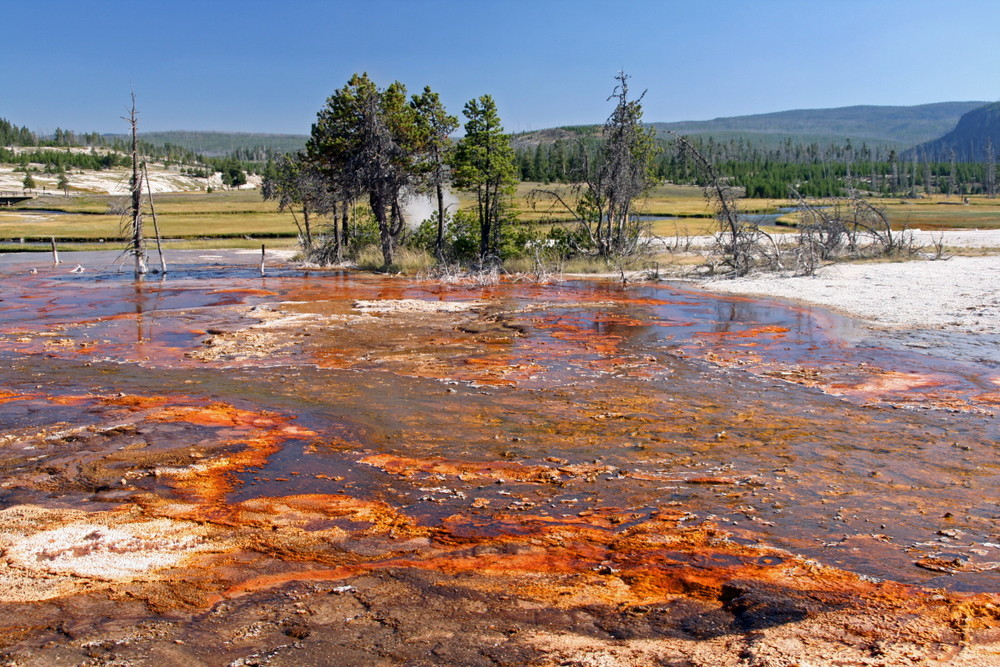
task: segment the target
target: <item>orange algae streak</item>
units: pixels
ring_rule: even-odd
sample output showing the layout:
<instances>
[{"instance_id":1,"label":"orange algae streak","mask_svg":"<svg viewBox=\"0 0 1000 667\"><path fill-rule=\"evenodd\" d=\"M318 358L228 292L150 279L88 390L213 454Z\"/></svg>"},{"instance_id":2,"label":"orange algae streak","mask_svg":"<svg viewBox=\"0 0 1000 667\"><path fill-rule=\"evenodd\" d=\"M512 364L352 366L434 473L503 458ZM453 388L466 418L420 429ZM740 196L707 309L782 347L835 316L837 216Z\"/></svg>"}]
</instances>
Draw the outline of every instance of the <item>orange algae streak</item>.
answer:
<instances>
[{"instance_id":1,"label":"orange algae streak","mask_svg":"<svg viewBox=\"0 0 1000 667\"><path fill-rule=\"evenodd\" d=\"M208 294L238 294L252 296L278 296L277 292L266 290L246 288L247 289L222 289L209 291Z\"/></svg>"},{"instance_id":2,"label":"orange algae streak","mask_svg":"<svg viewBox=\"0 0 1000 667\"><path fill-rule=\"evenodd\" d=\"M28 395L22 394L0 390L0 404L2 404L14 401L27 399L31 397Z\"/></svg>"},{"instance_id":3,"label":"orange algae streak","mask_svg":"<svg viewBox=\"0 0 1000 667\"><path fill-rule=\"evenodd\" d=\"M516 463L494 462L466 462L449 460L442 458L429 458L423 459L384 454L363 457L360 462L381 469L386 472L404 477L411 477L418 474L455 476L465 480L474 479L499 479L532 482L550 481L555 474L552 469L542 466L527 466Z\"/></svg>"},{"instance_id":4,"label":"orange algae streak","mask_svg":"<svg viewBox=\"0 0 1000 667\"><path fill-rule=\"evenodd\" d=\"M395 540L409 540L415 538L425 538L433 532L431 528L419 526L415 520L384 502L333 494L302 494L289 496L253 498L230 506L230 519L237 525L257 525L279 530L289 528L317 536L324 540L333 542L350 538L371 538ZM285 556L292 560L313 560L314 556L307 553L299 557Z\"/></svg>"},{"instance_id":5,"label":"orange algae streak","mask_svg":"<svg viewBox=\"0 0 1000 667\"><path fill-rule=\"evenodd\" d=\"M101 402L108 405L119 406L137 410L157 408L172 402L178 402L182 400L187 400L186 398L176 397L125 395L121 395L100 397Z\"/></svg>"},{"instance_id":6,"label":"orange algae streak","mask_svg":"<svg viewBox=\"0 0 1000 667\"><path fill-rule=\"evenodd\" d=\"M198 503L212 506L216 513L232 514L234 507L226 503L226 496L240 485L234 474L249 469L263 467L271 457L280 450L283 443L288 439L302 437L313 432L304 429L279 427L275 430L250 437L231 440L222 444L230 444L241 449L237 451L203 463L175 474L173 486L177 489L193 493Z\"/></svg>"},{"instance_id":7,"label":"orange algae streak","mask_svg":"<svg viewBox=\"0 0 1000 667\"><path fill-rule=\"evenodd\" d=\"M347 566L335 568L293 571L259 576L242 582L225 590L222 594L208 599L209 606L222 600L236 598L264 590L276 588L287 583L300 582L318 582L339 581L356 575L368 569L360 566Z\"/></svg>"},{"instance_id":8,"label":"orange algae streak","mask_svg":"<svg viewBox=\"0 0 1000 667\"><path fill-rule=\"evenodd\" d=\"M178 421L204 426L269 429L285 428L286 419L269 413L243 410L224 403L214 403L207 406L175 406L167 408L150 416L152 420L165 422ZM298 427L288 427L290 431L289 437L312 436L314 432Z\"/></svg>"},{"instance_id":9,"label":"orange algae streak","mask_svg":"<svg viewBox=\"0 0 1000 667\"><path fill-rule=\"evenodd\" d=\"M996 406L1000 406L1000 392L987 392L974 397L975 402Z\"/></svg>"},{"instance_id":10,"label":"orange algae streak","mask_svg":"<svg viewBox=\"0 0 1000 667\"><path fill-rule=\"evenodd\" d=\"M226 496L239 485L234 473L265 465L271 456L278 452L285 441L316 436L313 430L288 423L289 418L269 413L243 410L224 403L214 403L207 405L172 405L164 407L168 402L189 403L193 400L186 397L123 396L101 397L103 403L137 410L153 410L144 417L149 421L186 423L206 427L228 429L228 438L215 443L225 449L225 453L212 455L188 467L169 470L165 473L171 487L193 495L192 500L202 506L197 513L207 513L214 520L222 519L233 511L226 503ZM247 433L233 437L234 431Z\"/></svg>"},{"instance_id":11,"label":"orange algae streak","mask_svg":"<svg viewBox=\"0 0 1000 667\"><path fill-rule=\"evenodd\" d=\"M693 335L705 338L748 338L763 337L769 333L771 338L779 337L777 335L788 333L790 329L780 326L764 326L733 331L698 332Z\"/></svg>"},{"instance_id":12,"label":"orange algae streak","mask_svg":"<svg viewBox=\"0 0 1000 667\"><path fill-rule=\"evenodd\" d=\"M887 582L876 582L774 549L736 544L710 524L686 527L678 513L665 512L631 524L632 516L604 512L587 524L586 519L555 520L543 517L502 517L478 526L460 515L447 518L433 533L434 542L425 549L418 548L404 556L375 556L366 562L264 574L231 585L221 596L230 598L299 581L336 581L381 570L416 569L470 577L462 584L479 590L503 593L516 589L521 597L562 608L587 603L638 605L663 602L683 595L715 602L732 581L775 584L792 596L874 600L908 609L928 605L928 594L915 587ZM267 500L270 511L283 512L283 507L325 508L325 496ZM333 497L333 506L351 501Z\"/></svg>"},{"instance_id":13,"label":"orange algae streak","mask_svg":"<svg viewBox=\"0 0 1000 667\"><path fill-rule=\"evenodd\" d=\"M847 393L871 395L879 395L897 392L906 392L918 389L933 387L939 387L945 384L941 379L928 374L910 373L880 370L869 379L858 384L834 384L830 387Z\"/></svg>"}]
</instances>

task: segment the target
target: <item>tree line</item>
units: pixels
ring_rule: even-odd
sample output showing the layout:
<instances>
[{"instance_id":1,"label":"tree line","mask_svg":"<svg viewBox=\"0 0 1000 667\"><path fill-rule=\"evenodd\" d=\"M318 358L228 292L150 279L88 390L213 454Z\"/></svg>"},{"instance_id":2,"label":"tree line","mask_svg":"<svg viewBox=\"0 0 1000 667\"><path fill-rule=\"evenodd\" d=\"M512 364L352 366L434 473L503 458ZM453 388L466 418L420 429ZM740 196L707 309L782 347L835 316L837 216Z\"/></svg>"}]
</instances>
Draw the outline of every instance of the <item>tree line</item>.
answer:
<instances>
[{"instance_id":1,"label":"tree line","mask_svg":"<svg viewBox=\"0 0 1000 667\"><path fill-rule=\"evenodd\" d=\"M15 165L21 172L29 169L29 164L42 164L44 173L59 173L72 168L78 169L101 170L128 166L131 147L128 137L96 133L78 133L58 127L51 137L40 137L26 127L18 127L6 119L0 118L0 163ZM193 175L208 177L208 170L222 173L226 185L239 185L245 183L247 173L258 174L263 170L266 163L279 155L278 151L265 147L239 149L231 155L208 158L180 145L168 142L161 144L138 140L137 145L139 152L149 158L161 161L167 165L176 164L191 168ZM73 152L53 149L71 147L103 148L108 151ZM15 152L5 147L36 147L38 150Z\"/></svg>"},{"instance_id":2,"label":"tree line","mask_svg":"<svg viewBox=\"0 0 1000 667\"><path fill-rule=\"evenodd\" d=\"M788 198L793 189L805 197L841 197L858 187L879 196L913 196L936 193L953 195L996 194L996 152L989 145L984 152L989 158L981 162L962 162L953 157L946 161L930 160L919 154L905 154L886 147L853 146L850 140L841 145L797 144L788 139L776 148L766 148L741 140L718 142L711 138L687 137L688 141L750 198ZM581 136L531 145L521 144L516 149L518 176L521 181L547 183L578 183L584 166L599 149L602 139L590 132L580 132ZM703 175L678 148L675 141L657 138L658 153L654 168L657 179L678 184L704 185Z\"/></svg>"},{"instance_id":3,"label":"tree line","mask_svg":"<svg viewBox=\"0 0 1000 667\"><path fill-rule=\"evenodd\" d=\"M392 268L398 247L410 246L433 253L438 262L467 262L477 269L496 267L502 260L532 247L560 245L566 251L590 253L609 258L634 254L643 240L642 225L633 214L633 203L658 182L654 167L658 151L652 130L642 125L642 96L630 98L626 74L619 74L612 98L616 106L602 130L602 141L591 144L576 172L580 184L571 194L537 191L536 198L554 198L580 224L574 229L553 228L541 239L538 231L519 224L512 200L518 178L517 157L493 98L487 94L468 101L463 107L464 135L455 142L450 137L460 125L457 116L450 115L430 86L408 98L405 86L397 81L382 89L365 74L356 74L330 97L318 114L305 150L266 166L261 196L296 214L305 255L317 261L338 261L370 244L379 247L383 269ZM429 220L406 220L406 202L416 195L429 196L437 205ZM454 211L444 203L448 188L466 192L475 204L467 211ZM356 203L361 201L369 220L358 219ZM315 221L323 217L323 231L317 235Z\"/></svg>"},{"instance_id":4,"label":"tree line","mask_svg":"<svg viewBox=\"0 0 1000 667\"><path fill-rule=\"evenodd\" d=\"M351 233L349 213L358 201L364 201L371 218L374 240L382 255L384 268L392 267L397 249L411 232L410 226L420 220L405 220L406 200L417 194L433 195L437 205L433 242L435 255L444 260L447 220L454 216L444 203L444 190L450 186L475 194L477 260L484 264L499 258L504 224L512 215L510 201L516 181L513 150L503 129L494 99L487 94L469 101L464 108L465 136L456 143L448 138L459 126L458 119L446 111L438 94L429 87L409 97L404 85L396 81L382 89L365 74L356 74L330 97L318 113L305 150L287 157L265 171L263 198L277 200L280 208L297 208L303 217L300 227L307 254L336 261L362 242L357 238L358 224ZM319 215L329 216L328 228L318 244L314 242L312 220Z\"/></svg>"},{"instance_id":5,"label":"tree line","mask_svg":"<svg viewBox=\"0 0 1000 667\"><path fill-rule=\"evenodd\" d=\"M37 137L26 127L18 127L6 119L0 117L0 145L5 146L31 146L37 144Z\"/></svg>"}]
</instances>

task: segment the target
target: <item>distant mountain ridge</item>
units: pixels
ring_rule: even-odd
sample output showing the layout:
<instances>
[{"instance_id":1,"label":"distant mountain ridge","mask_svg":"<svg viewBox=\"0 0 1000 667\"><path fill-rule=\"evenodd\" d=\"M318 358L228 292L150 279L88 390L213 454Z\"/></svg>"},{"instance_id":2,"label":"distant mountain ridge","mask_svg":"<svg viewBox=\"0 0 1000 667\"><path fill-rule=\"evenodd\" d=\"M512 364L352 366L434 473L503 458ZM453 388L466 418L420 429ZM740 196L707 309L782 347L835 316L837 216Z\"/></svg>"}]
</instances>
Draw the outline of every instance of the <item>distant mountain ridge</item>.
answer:
<instances>
[{"instance_id":1,"label":"distant mountain ridge","mask_svg":"<svg viewBox=\"0 0 1000 667\"><path fill-rule=\"evenodd\" d=\"M740 140L756 145L774 147L789 139L796 144L808 143L843 145L848 139L857 145L882 146L902 150L940 137L954 128L962 115L989 103L980 101L934 103L914 106L879 106L867 105L820 109L802 109L698 121L660 122L648 123L660 137L667 138L670 131L689 136L696 136L721 142ZM517 135L514 140L523 146L551 142L561 138L600 134L600 125L546 129Z\"/></svg>"},{"instance_id":2,"label":"distant mountain ridge","mask_svg":"<svg viewBox=\"0 0 1000 667\"><path fill-rule=\"evenodd\" d=\"M981 162L986 159L987 141L992 141L994 161L1000 153L1000 101L979 107L964 114L953 129L943 136L919 145L907 152L907 157L916 156L931 160L948 161L953 157L960 162Z\"/></svg>"},{"instance_id":3,"label":"distant mountain ridge","mask_svg":"<svg viewBox=\"0 0 1000 667\"><path fill-rule=\"evenodd\" d=\"M154 145L170 144L184 148L207 157L217 157L229 155L237 151L249 151L262 148L268 148L280 153L292 152L304 149L308 135L203 131L165 131L163 132L139 132L140 139ZM104 135L108 137L125 137L125 135Z\"/></svg>"},{"instance_id":4,"label":"distant mountain ridge","mask_svg":"<svg viewBox=\"0 0 1000 667\"><path fill-rule=\"evenodd\" d=\"M664 139L670 131L720 142L743 141L753 145L773 147L790 140L796 144L842 145L849 140L857 145L866 143L871 147L894 148L901 151L920 145L922 150L949 153L953 148L961 155L974 155L960 159L982 159L970 142L969 132L982 133L983 122L989 125L993 121L973 115L959 134L947 141L956 143L938 144L935 140L945 141L944 135L959 131L959 120L978 109L989 107L1000 116L1000 106L980 101L934 103L911 106L883 106L865 105L820 109L801 109L699 121L653 122L648 124ZM173 144L209 157L230 155L236 152L266 148L278 153L301 151L309 135L265 133L190 131L140 132L141 139L156 145ZM600 124L544 129L514 136L514 145L523 146L552 143L557 140L600 135ZM1000 153L1000 137L993 133L994 146Z\"/></svg>"},{"instance_id":5,"label":"distant mountain ridge","mask_svg":"<svg viewBox=\"0 0 1000 667\"><path fill-rule=\"evenodd\" d=\"M951 130L962 115L988 103L980 101L947 102L910 106L876 106L868 105L823 109L803 109L716 119L705 121L686 121L670 123L651 123L658 132L672 131L684 134L736 133L759 134L778 134L792 136L824 136L887 141L909 146L934 139Z\"/></svg>"}]
</instances>

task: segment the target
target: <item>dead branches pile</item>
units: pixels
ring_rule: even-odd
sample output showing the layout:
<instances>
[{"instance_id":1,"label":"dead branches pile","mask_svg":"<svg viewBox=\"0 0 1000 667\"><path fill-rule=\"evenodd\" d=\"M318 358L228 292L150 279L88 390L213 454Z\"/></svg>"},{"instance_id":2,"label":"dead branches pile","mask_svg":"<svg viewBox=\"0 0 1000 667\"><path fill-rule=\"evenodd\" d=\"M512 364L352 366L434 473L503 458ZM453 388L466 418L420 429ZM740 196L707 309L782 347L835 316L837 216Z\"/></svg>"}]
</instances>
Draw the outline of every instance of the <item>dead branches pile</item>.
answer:
<instances>
[{"instance_id":1,"label":"dead branches pile","mask_svg":"<svg viewBox=\"0 0 1000 667\"><path fill-rule=\"evenodd\" d=\"M792 249L797 275L812 275L822 264L845 259L861 259L877 257L911 257L918 251L911 233L906 230L894 230L884 209L874 204L864 197L855 189L851 188L847 197L819 201L806 199L794 190L792 195L797 199L798 225L797 242Z\"/></svg>"}]
</instances>

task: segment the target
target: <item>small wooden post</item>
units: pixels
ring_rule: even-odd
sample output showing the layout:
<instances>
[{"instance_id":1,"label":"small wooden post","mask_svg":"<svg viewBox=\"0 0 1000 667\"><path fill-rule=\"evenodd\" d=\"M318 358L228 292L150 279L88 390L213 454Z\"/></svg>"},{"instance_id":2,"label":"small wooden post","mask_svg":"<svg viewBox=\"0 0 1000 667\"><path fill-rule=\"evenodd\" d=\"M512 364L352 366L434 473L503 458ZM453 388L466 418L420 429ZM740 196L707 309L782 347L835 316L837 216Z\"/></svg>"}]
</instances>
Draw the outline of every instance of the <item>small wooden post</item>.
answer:
<instances>
[{"instance_id":1,"label":"small wooden post","mask_svg":"<svg viewBox=\"0 0 1000 667\"><path fill-rule=\"evenodd\" d=\"M61 263L60 262L56 245L55 238L50 236L50 241L52 254L53 258L53 264L57 265Z\"/></svg>"},{"instance_id":2,"label":"small wooden post","mask_svg":"<svg viewBox=\"0 0 1000 667\"><path fill-rule=\"evenodd\" d=\"M265 254L266 250L265 248L265 244L262 244L261 247L260 273L262 277L265 275Z\"/></svg>"}]
</instances>

